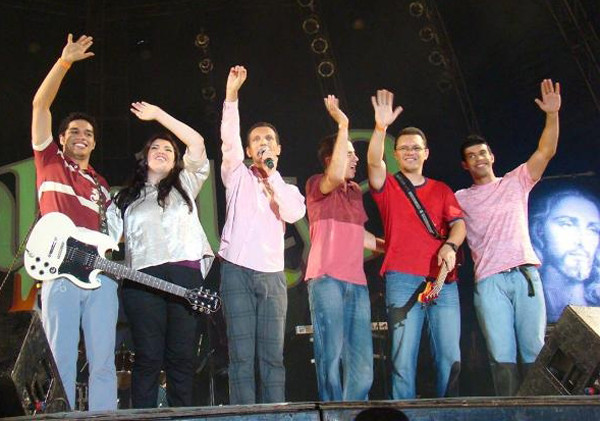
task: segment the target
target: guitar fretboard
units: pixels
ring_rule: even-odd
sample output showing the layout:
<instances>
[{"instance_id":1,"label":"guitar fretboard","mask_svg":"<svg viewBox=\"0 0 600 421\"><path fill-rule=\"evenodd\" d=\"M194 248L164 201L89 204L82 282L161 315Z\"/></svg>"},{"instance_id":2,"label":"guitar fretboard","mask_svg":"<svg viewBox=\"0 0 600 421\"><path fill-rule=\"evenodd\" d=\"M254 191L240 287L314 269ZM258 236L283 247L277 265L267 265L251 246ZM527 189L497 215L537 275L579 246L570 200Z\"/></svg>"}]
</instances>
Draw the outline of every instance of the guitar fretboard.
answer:
<instances>
[{"instance_id":1,"label":"guitar fretboard","mask_svg":"<svg viewBox=\"0 0 600 421\"><path fill-rule=\"evenodd\" d=\"M126 278L138 283L172 294L185 298L187 289L185 288L133 269L127 267L118 263L110 261L99 256L96 256L93 266L95 269L99 269L120 278Z\"/></svg>"}]
</instances>

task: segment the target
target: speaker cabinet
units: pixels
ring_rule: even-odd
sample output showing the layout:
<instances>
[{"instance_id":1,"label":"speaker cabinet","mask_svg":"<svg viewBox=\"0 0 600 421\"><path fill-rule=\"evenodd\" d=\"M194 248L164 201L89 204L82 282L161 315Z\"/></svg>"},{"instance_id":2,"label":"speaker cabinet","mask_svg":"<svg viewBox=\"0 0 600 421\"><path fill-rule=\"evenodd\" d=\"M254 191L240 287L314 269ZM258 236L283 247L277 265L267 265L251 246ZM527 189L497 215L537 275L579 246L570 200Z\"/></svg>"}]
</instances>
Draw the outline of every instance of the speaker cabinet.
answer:
<instances>
[{"instance_id":1,"label":"speaker cabinet","mask_svg":"<svg viewBox=\"0 0 600 421\"><path fill-rule=\"evenodd\" d=\"M536 361L528 373L519 391L519 395L571 395L598 394L600 390L600 307L585 307L567 306L554 327Z\"/></svg>"},{"instance_id":2,"label":"speaker cabinet","mask_svg":"<svg viewBox=\"0 0 600 421\"><path fill-rule=\"evenodd\" d=\"M70 410L66 395L39 316L34 312L18 312L0 315L0 417L40 414Z\"/></svg>"}]
</instances>

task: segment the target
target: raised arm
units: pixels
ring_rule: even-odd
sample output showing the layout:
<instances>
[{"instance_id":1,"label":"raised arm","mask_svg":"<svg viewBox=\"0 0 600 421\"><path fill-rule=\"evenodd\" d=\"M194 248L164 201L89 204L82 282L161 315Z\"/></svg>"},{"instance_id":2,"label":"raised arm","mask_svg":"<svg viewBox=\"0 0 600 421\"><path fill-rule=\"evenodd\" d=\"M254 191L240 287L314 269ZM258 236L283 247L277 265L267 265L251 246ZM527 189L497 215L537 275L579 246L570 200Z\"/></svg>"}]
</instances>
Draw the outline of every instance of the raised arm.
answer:
<instances>
[{"instance_id":1,"label":"raised arm","mask_svg":"<svg viewBox=\"0 0 600 421\"><path fill-rule=\"evenodd\" d=\"M186 124L176 119L166 112L157 106L144 102L135 102L131 104L131 112L141 120L148 121L154 120L158 122L171 132L187 146L188 156L192 161L203 161L207 159L204 138L195 130Z\"/></svg>"},{"instance_id":2,"label":"raised arm","mask_svg":"<svg viewBox=\"0 0 600 421\"><path fill-rule=\"evenodd\" d=\"M230 69L227 81L226 88L226 101L233 102L238 100L238 92L241 87L244 83L247 77L247 71L244 66L236 65Z\"/></svg>"},{"instance_id":3,"label":"raised arm","mask_svg":"<svg viewBox=\"0 0 600 421\"><path fill-rule=\"evenodd\" d=\"M51 136L52 122L50 108L57 94L63 79L73 62L85 59L95 54L87 50L93 45L92 37L83 35L74 43L72 34L68 34L67 43L62 52L61 56L54 65L38 89L34 97L32 105L32 141L34 146L40 145Z\"/></svg>"},{"instance_id":4,"label":"raised arm","mask_svg":"<svg viewBox=\"0 0 600 421\"><path fill-rule=\"evenodd\" d=\"M546 117L545 126L539 140L538 147L527 162L527 167L532 178L536 181L541 178L549 162L556 153L559 134L559 112L561 105L560 83L554 85L551 79L546 79L541 82L541 100L536 98L535 101L539 108L546 113Z\"/></svg>"},{"instance_id":5,"label":"raised arm","mask_svg":"<svg viewBox=\"0 0 600 421\"><path fill-rule=\"evenodd\" d=\"M329 95L324 100L327 111L338 125L338 132L330 161L320 182L320 190L322 194L327 194L334 190L345 181L346 167L348 163L348 130L349 120L339 107L339 100L333 95Z\"/></svg>"},{"instance_id":6,"label":"raised arm","mask_svg":"<svg viewBox=\"0 0 600 421\"><path fill-rule=\"evenodd\" d=\"M247 77L247 70L242 66L235 66L230 69L227 81L226 88L226 97L223 109L223 113L221 125L222 150L223 156L221 171L223 182L227 185L228 179L228 175L236 168L243 163L244 157L244 152L240 135L240 122L238 106L238 92L245 81Z\"/></svg>"},{"instance_id":7,"label":"raised arm","mask_svg":"<svg viewBox=\"0 0 600 421\"><path fill-rule=\"evenodd\" d=\"M368 171L369 183L372 188L379 191L383 186L386 175L386 165L383 159L384 153L384 143L387 127L394 122L403 109L400 105L393 110L393 100L394 94L386 90L378 90L375 96L370 97L374 109L375 117L375 128L371 137L368 149Z\"/></svg>"}]
</instances>

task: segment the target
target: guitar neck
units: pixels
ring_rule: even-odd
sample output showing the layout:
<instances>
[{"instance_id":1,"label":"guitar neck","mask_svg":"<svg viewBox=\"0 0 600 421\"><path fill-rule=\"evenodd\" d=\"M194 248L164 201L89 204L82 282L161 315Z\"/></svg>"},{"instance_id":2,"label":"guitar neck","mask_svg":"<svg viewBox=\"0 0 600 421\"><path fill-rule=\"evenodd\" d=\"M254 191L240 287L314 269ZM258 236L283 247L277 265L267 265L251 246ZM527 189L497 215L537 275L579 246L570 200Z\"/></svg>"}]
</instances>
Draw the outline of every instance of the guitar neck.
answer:
<instances>
[{"instance_id":1,"label":"guitar neck","mask_svg":"<svg viewBox=\"0 0 600 421\"><path fill-rule=\"evenodd\" d=\"M449 272L447 267L446 264L443 263L440 268L440 270L436 279L436 284L444 284L444 283Z\"/></svg>"},{"instance_id":2,"label":"guitar neck","mask_svg":"<svg viewBox=\"0 0 600 421\"><path fill-rule=\"evenodd\" d=\"M103 258L99 256L97 256L93 265L95 269L99 269L105 272L120 278L125 278L144 285L172 294L182 297L185 297L187 289L172 283L130 268Z\"/></svg>"}]
</instances>

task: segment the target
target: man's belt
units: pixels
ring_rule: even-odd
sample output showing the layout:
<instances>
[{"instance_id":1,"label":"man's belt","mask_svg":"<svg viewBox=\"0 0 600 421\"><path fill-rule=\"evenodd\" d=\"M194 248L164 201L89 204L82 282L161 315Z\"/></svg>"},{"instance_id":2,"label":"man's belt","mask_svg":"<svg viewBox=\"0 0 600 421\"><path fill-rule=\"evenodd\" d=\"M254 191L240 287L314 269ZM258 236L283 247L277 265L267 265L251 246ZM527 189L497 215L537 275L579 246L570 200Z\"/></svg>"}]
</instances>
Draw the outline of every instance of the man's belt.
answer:
<instances>
[{"instance_id":1,"label":"man's belt","mask_svg":"<svg viewBox=\"0 0 600 421\"><path fill-rule=\"evenodd\" d=\"M313 334L314 330L312 325L301 325L295 327L295 331L296 335L309 335ZM388 327L387 322L373 322L371 325L372 331L387 331Z\"/></svg>"},{"instance_id":2,"label":"man's belt","mask_svg":"<svg viewBox=\"0 0 600 421\"><path fill-rule=\"evenodd\" d=\"M530 297L534 297L535 295L535 290L533 285L533 281L530 274L529 273L526 269L528 267L534 266L530 264L525 264L523 265L518 266L499 272L502 273L509 273L514 271L518 271L523 275L527 282L528 286L528 296Z\"/></svg>"}]
</instances>

